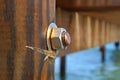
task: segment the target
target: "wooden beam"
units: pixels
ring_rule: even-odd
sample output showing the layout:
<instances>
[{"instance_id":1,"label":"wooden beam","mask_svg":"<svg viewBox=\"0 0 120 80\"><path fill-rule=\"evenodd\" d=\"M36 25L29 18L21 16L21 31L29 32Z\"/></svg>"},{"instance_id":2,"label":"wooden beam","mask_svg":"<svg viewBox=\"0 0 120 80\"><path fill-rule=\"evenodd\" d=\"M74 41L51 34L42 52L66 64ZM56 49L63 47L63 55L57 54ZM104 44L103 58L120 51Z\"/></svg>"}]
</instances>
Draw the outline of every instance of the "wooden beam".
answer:
<instances>
[{"instance_id":1,"label":"wooden beam","mask_svg":"<svg viewBox=\"0 0 120 80\"><path fill-rule=\"evenodd\" d=\"M60 75L61 79L65 79L66 75L66 56L64 56L60 58Z\"/></svg>"},{"instance_id":2,"label":"wooden beam","mask_svg":"<svg viewBox=\"0 0 120 80\"><path fill-rule=\"evenodd\" d=\"M100 37L99 32L100 24L99 26L100 22L99 19L95 19L95 21L93 29L94 30L93 35L93 39L92 44L93 42L93 47L95 47L99 45L101 43L99 41Z\"/></svg>"},{"instance_id":3,"label":"wooden beam","mask_svg":"<svg viewBox=\"0 0 120 80\"><path fill-rule=\"evenodd\" d=\"M71 11L110 11L113 10L111 11L118 10L120 9L120 1L118 0L57 0L57 6L61 7L63 9Z\"/></svg>"},{"instance_id":4,"label":"wooden beam","mask_svg":"<svg viewBox=\"0 0 120 80\"><path fill-rule=\"evenodd\" d=\"M44 62L45 55L39 53L30 49L28 49L25 47L26 45L33 46L43 49L47 49L46 36L46 32L48 27L51 22L54 22L55 18L55 0L0 0L0 80L53 80L54 78L54 60L49 59L45 61Z\"/></svg>"},{"instance_id":5,"label":"wooden beam","mask_svg":"<svg viewBox=\"0 0 120 80\"><path fill-rule=\"evenodd\" d=\"M109 43L110 43L110 22L107 22L106 25L106 42Z\"/></svg>"}]
</instances>

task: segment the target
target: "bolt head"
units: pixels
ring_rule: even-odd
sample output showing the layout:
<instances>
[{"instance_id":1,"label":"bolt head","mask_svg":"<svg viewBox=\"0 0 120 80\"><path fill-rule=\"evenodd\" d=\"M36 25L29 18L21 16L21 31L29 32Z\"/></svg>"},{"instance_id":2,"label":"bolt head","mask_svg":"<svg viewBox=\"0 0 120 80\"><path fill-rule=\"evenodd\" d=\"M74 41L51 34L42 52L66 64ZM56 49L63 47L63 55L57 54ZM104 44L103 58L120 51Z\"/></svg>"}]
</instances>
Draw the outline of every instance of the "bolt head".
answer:
<instances>
[{"instance_id":1,"label":"bolt head","mask_svg":"<svg viewBox=\"0 0 120 80\"><path fill-rule=\"evenodd\" d=\"M66 31L64 28L53 28L51 33L51 37L49 38L51 38L51 42L52 46L51 45L52 49L58 50L63 49L64 49L69 45L71 41L69 33L67 32Z\"/></svg>"},{"instance_id":2,"label":"bolt head","mask_svg":"<svg viewBox=\"0 0 120 80\"><path fill-rule=\"evenodd\" d=\"M71 42L71 40L70 36L68 32L63 32L63 38L62 36L63 44L63 45L67 47Z\"/></svg>"}]
</instances>

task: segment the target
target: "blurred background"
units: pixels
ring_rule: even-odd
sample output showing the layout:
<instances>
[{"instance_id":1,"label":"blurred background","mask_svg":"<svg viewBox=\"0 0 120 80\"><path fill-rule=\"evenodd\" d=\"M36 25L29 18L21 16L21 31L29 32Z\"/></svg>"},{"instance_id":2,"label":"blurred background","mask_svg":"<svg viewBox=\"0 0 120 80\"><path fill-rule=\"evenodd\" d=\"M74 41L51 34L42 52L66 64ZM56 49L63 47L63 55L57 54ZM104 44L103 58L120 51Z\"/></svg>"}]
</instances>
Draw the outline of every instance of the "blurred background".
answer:
<instances>
[{"instance_id":1,"label":"blurred background","mask_svg":"<svg viewBox=\"0 0 120 80\"><path fill-rule=\"evenodd\" d=\"M120 78L120 46L116 48L115 44L113 43L105 45L105 60L103 63L101 60L101 54L100 47L93 48L86 50L81 51L79 52L74 53L76 54L71 54L66 56L65 72L65 76L63 77L60 76L60 66L61 58L58 57L55 62L55 80L119 80Z\"/></svg>"},{"instance_id":2,"label":"blurred background","mask_svg":"<svg viewBox=\"0 0 120 80\"><path fill-rule=\"evenodd\" d=\"M60 57L57 58L55 62L55 80L120 80L120 75L119 77L120 71L120 49L119 45L120 31L120 15L119 17L120 11L120 0L57 0L56 18L56 22L59 26L63 26L67 29L70 34L71 38L71 43L66 51L62 52L60 52Z\"/></svg>"}]
</instances>

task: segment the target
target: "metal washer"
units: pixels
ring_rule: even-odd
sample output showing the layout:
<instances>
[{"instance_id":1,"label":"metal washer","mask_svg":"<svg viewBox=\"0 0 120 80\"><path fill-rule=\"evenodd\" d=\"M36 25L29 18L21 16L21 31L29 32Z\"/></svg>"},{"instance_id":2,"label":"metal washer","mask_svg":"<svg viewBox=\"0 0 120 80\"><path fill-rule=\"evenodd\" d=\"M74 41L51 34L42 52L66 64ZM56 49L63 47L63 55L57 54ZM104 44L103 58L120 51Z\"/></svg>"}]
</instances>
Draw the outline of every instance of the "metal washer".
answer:
<instances>
[{"instance_id":1,"label":"metal washer","mask_svg":"<svg viewBox=\"0 0 120 80\"><path fill-rule=\"evenodd\" d=\"M51 32L52 28L57 28L57 25L55 23L51 23L48 28L47 33L47 42L48 50L52 51L50 40L50 36L52 31Z\"/></svg>"}]
</instances>

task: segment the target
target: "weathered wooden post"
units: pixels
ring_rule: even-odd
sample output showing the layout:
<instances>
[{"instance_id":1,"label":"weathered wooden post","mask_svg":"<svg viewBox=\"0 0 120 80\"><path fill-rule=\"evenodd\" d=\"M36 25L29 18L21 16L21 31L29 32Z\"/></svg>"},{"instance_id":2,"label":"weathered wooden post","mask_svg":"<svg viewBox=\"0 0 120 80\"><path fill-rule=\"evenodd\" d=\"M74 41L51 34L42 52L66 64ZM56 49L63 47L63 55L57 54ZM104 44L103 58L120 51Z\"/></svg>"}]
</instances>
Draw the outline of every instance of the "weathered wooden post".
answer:
<instances>
[{"instance_id":1,"label":"weathered wooden post","mask_svg":"<svg viewBox=\"0 0 120 80\"><path fill-rule=\"evenodd\" d=\"M118 32L118 27L117 24L114 28L114 33L115 43L114 43L116 48L118 49L119 45L119 40L118 36L119 32L118 34L119 30Z\"/></svg>"},{"instance_id":2,"label":"weathered wooden post","mask_svg":"<svg viewBox=\"0 0 120 80\"><path fill-rule=\"evenodd\" d=\"M60 76L63 80L66 76L66 56L62 56L64 57L61 57L60 64Z\"/></svg>"},{"instance_id":3,"label":"weathered wooden post","mask_svg":"<svg viewBox=\"0 0 120 80\"><path fill-rule=\"evenodd\" d=\"M86 27L85 25L86 29L86 36L85 34L87 43L87 48L91 48L92 46L92 36L91 38L92 34L92 29L91 18L92 17L88 16L86 18Z\"/></svg>"},{"instance_id":4,"label":"weathered wooden post","mask_svg":"<svg viewBox=\"0 0 120 80\"><path fill-rule=\"evenodd\" d=\"M115 42L115 46L118 50L119 45L119 41L117 42Z\"/></svg>"},{"instance_id":5,"label":"weathered wooden post","mask_svg":"<svg viewBox=\"0 0 120 80\"><path fill-rule=\"evenodd\" d=\"M50 23L55 21L55 0L0 0L0 80L53 80L54 78L54 60L46 59L48 60L44 61L45 55L38 53L37 52L30 49L28 49L24 46L28 45L37 47L43 49L47 50L46 36L46 32L48 27Z\"/></svg>"},{"instance_id":6,"label":"weathered wooden post","mask_svg":"<svg viewBox=\"0 0 120 80\"><path fill-rule=\"evenodd\" d=\"M105 46L100 46L101 56L101 60L103 64L105 61Z\"/></svg>"},{"instance_id":7,"label":"weathered wooden post","mask_svg":"<svg viewBox=\"0 0 120 80\"><path fill-rule=\"evenodd\" d=\"M100 39L99 30L100 25L98 24L100 24L99 19L95 19L94 30L93 36L94 34L93 38L93 42L94 40L93 45L94 47L98 46L100 44L99 39Z\"/></svg>"},{"instance_id":8,"label":"weathered wooden post","mask_svg":"<svg viewBox=\"0 0 120 80\"><path fill-rule=\"evenodd\" d=\"M80 35L81 32L80 27L80 22L79 13L77 12L73 14L72 17L71 26L70 24L71 28L71 32L72 38L73 40L71 44L73 44L71 46L73 47L74 46L76 51L80 50L81 45L80 47L81 44L80 41L81 43L80 37L81 33ZM74 41L74 42L73 43L73 41Z\"/></svg>"},{"instance_id":9,"label":"weathered wooden post","mask_svg":"<svg viewBox=\"0 0 120 80\"><path fill-rule=\"evenodd\" d=\"M104 47L105 41L105 29L106 25L105 27L105 21L103 21L105 20L101 21L101 25L100 36L100 44L101 42L100 46L101 56L101 61L104 62L105 60L105 45Z\"/></svg>"},{"instance_id":10,"label":"weathered wooden post","mask_svg":"<svg viewBox=\"0 0 120 80\"><path fill-rule=\"evenodd\" d=\"M114 36L114 26L116 25L112 24L111 25L111 42L114 42L115 41Z\"/></svg>"},{"instance_id":11,"label":"weathered wooden post","mask_svg":"<svg viewBox=\"0 0 120 80\"><path fill-rule=\"evenodd\" d=\"M106 42L109 43L110 43L110 39L109 41L110 37L110 23L108 21L106 24L106 31L107 29L106 34Z\"/></svg>"}]
</instances>

